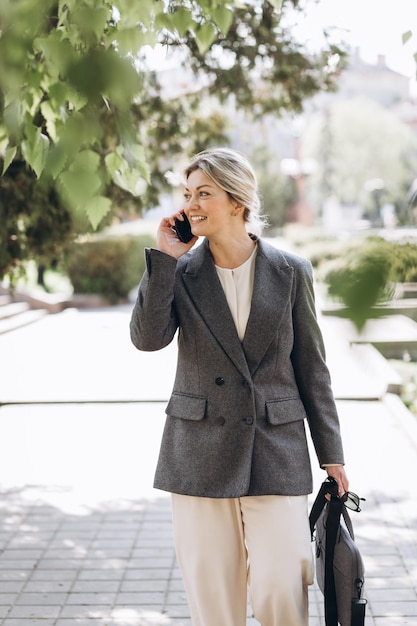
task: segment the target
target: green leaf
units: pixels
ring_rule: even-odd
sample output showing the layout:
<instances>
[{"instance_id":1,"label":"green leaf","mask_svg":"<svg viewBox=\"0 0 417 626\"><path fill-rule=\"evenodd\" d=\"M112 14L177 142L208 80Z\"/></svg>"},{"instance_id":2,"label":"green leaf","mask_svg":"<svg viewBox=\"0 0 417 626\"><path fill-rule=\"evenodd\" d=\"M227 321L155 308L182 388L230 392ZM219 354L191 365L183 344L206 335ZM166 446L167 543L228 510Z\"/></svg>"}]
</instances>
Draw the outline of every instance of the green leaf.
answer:
<instances>
[{"instance_id":1,"label":"green leaf","mask_svg":"<svg viewBox=\"0 0 417 626\"><path fill-rule=\"evenodd\" d=\"M50 85L48 91L48 95L49 99L55 106L57 108L64 106L67 102L71 100L73 92L66 83L61 82L57 82ZM84 104L87 102L84 100Z\"/></svg>"},{"instance_id":2,"label":"green leaf","mask_svg":"<svg viewBox=\"0 0 417 626\"><path fill-rule=\"evenodd\" d=\"M138 170L145 180L149 183L150 181L150 171L148 163L145 155L145 151L143 146L138 144L131 144L125 151L125 157L128 162L133 170Z\"/></svg>"},{"instance_id":3,"label":"green leaf","mask_svg":"<svg viewBox=\"0 0 417 626\"><path fill-rule=\"evenodd\" d=\"M101 180L97 173L89 171L84 171L77 169L66 170L61 173L57 180L62 186L67 200L72 207L77 210L83 210L90 200L99 191L101 184Z\"/></svg>"},{"instance_id":4,"label":"green leaf","mask_svg":"<svg viewBox=\"0 0 417 626\"><path fill-rule=\"evenodd\" d=\"M413 34L411 30L406 31L408 32L403 33L402 37L402 41L403 45L406 44L409 39L411 39L411 38Z\"/></svg>"},{"instance_id":5,"label":"green leaf","mask_svg":"<svg viewBox=\"0 0 417 626\"><path fill-rule=\"evenodd\" d=\"M49 75L56 79L66 74L68 68L74 57L74 52L72 47L68 40L62 38L61 32L57 30L53 30L47 37L40 37L34 40L34 49L42 53L48 66L48 71Z\"/></svg>"},{"instance_id":6,"label":"green leaf","mask_svg":"<svg viewBox=\"0 0 417 626\"><path fill-rule=\"evenodd\" d=\"M117 41L117 47L122 55L135 54L140 50L142 46L147 45L151 46L155 44L156 40L155 34L150 32L143 32L136 27L128 28L119 31L116 38L114 34L109 34L107 40Z\"/></svg>"},{"instance_id":7,"label":"green leaf","mask_svg":"<svg viewBox=\"0 0 417 626\"><path fill-rule=\"evenodd\" d=\"M284 0L268 0L269 2L276 10L280 11L282 7L283 1Z\"/></svg>"},{"instance_id":8,"label":"green leaf","mask_svg":"<svg viewBox=\"0 0 417 626\"><path fill-rule=\"evenodd\" d=\"M210 47L216 38L217 33L213 25L209 23L205 23L196 30L195 35L197 44L200 54L204 54Z\"/></svg>"},{"instance_id":9,"label":"green leaf","mask_svg":"<svg viewBox=\"0 0 417 626\"><path fill-rule=\"evenodd\" d=\"M4 156L3 170L2 173L3 175L7 170L14 158L17 150L16 146L12 147L10 147L6 149Z\"/></svg>"},{"instance_id":10,"label":"green leaf","mask_svg":"<svg viewBox=\"0 0 417 626\"><path fill-rule=\"evenodd\" d=\"M165 29L165 28L169 30L170 31L174 31L175 27L173 23L173 14L160 13L156 16L155 21L155 29L158 31Z\"/></svg>"},{"instance_id":11,"label":"green leaf","mask_svg":"<svg viewBox=\"0 0 417 626\"><path fill-rule=\"evenodd\" d=\"M49 101L43 101L40 107L41 111L46 123L46 127L49 135L54 142L57 140L56 126L57 116L56 112L53 109Z\"/></svg>"},{"instance_id":12,"label":"green leaf","mask_svg":"<svg viewBox=\"0 0 417 626\"><path fill-rule=\"evenodd\" d=\"M112 207L112 203L110 199L106 197L102 196L95 196L88 201L84 208L88 217L90 222L94 229L96 229L105 215L110 212Z\"/></svg>"},{"instance_id":13,"label":"green leaf","mask_svg":"<svg viewBox=\"0 0 417 626\"><path fill-rule=\"evenodd\" d=\"M85 150L81 152L76 158L75 165L76 169L85 170L92 172L96 171L98 169L100 162L100 157L95 151L91 150Z\"/></svg>"},{"instance_id":14,"label":"green leaf","mask_svg":"<svg viewBox=\"0 0 417 626\"><path fill-rule=\"evenodd\" d=\"M116 172L124 167L125 160L116 152L112 152L107 155L104 160L107 170L112 178Z\"/></svg>"},{"instance_id":15,"label":"green leaf","mask_svg":"<svg viewBox=\"0 0 417 626\"><path fill-rule=\"evenodd\" d=\"M68 160L68 151L65 149L64 142L59 143L59 144L52 146L49 151L47 163L45 169L52 177L54 181L63 170Z\"/></svg>"},{"instance_id":16,"label":"green leaf","mask_svg":"<svg viewBox=\"0 0 417 626\"><path fill-rule=\"evenodd\" d=\"M120 24L122 28L127 27L137 27L139 23L143 25L148 29L152 29L153 20L156 12L163 10L164 4L159 0L118 0L117 5L120 15Z\"/></svg>"},{"instance_id":17,"label":"green leaf","mask_svg":"<svg viewBox=\"0 0 417 626\"><path fill-rule=\"evenodd\" d=\"M24 115L23 106L22 100L14 99L12 95L9 101L7 92L4 96L5 97L3 112L3 122L10 136L17 134L20 134L20 129L23 122Z\"/></svg>"},{"instance_id":18,"label":"green leaf","mask_svg":"<svg viewBox=\"0 0 417 626\"><path fill-rule=\"evenodd\" d=\"M225 6L221 6L215 10L212 14L212 19L220 29L225 36L229 30L233 20L233 11Z\"/></svg>"},{"instance_id":19,"label":"green leaf","mask_svg":"<svg viewBox=\"0 0 417 626\"><path fill-rule=\"evenodd\" d=\"M29 125L26 129L26 140L23 141L21 145L23 156L27 162L34 171L37 177L39 178L45 167L47 161L49 145L49 140L46 135L42 134L41 129Z\"/></svg>"},{"instance_id":20,"label":"green leaf","mask_svg":"<svg viewBox=\"0 0 417 626\"><path fill-rule=\"evenodd\" d=\"M171 15L172 23L178 32L180 37L184 37L187 31L194 25L194 21L190 11L184 7L180 7Z\"/></svg>"},{"instance_id":21,"label":"green leaf","mask_svg":"<svg viewBox=\"0 0 417 626\"><path fill-rule=\"evenodd\" d=\"M24 95L24 102L27 110L33 117L37 112L40 104L44 95L40 89L27 89Z\"/></svg>"},{"instance_id":22,"label":"green leaf","mask_svg":"<svg viewBox=\"0 0 417 626\"><path fill-rule=\"evenodd\" d=\"M100 188L102 183L98 170L100 161L99 155L91 150L84 150L75 157L69 168L61 173L57 180L62 186L68 202L76 209L83 209L92 197L96 195Z\"/></svg>"},{"instance_id":23,"label":"green leaf","mask_svg":"<svg viewBox=\"0 0 417 626\"><path fill-rule=\"evenodd\" d=\"M81 6L74 11L71 16L73 21L77 26L82 37L84 39L92 43L98 42L106 29L107 23L110 18L110 7L98 7Z\"/></svg>"}]
</instances>

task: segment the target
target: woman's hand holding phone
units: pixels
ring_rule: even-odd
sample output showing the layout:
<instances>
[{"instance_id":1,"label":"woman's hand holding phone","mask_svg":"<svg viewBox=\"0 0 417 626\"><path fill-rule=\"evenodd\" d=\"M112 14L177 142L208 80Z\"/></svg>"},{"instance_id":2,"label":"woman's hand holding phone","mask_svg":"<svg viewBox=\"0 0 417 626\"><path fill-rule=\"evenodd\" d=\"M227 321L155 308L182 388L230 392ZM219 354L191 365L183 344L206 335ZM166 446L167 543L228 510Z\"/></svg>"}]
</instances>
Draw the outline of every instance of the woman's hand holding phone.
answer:
<instances>
[{"instance_id":1,"label":"woman's hand holding phone","mask_svg":"<svg viewBox=\"0 0 417 626\"><path fill-rule=\"evenodd\" d=\"M182 211L167 218L163 218L159 226L157 234L157 248L161 251L178 258L187 252L194 244L198 238L192 234L188 219Z\"/></svg>"}]
</instances>

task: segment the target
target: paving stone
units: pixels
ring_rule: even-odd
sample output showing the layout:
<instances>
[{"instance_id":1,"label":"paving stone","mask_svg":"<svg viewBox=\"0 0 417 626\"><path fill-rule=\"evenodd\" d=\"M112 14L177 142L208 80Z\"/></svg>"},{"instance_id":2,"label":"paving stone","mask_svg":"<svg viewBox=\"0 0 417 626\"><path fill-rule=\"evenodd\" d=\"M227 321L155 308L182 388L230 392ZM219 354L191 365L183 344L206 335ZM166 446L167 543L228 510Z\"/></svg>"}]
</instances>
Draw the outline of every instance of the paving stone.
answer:
<instances>
[{"instance_id":1,"label":"paving stone","mask_svg":"<svg viewBox=\"0 0 417 626\"><path fill-rule=\"evenodd\" d=\"M23 605L34 606L38 605L42 606L46 605L50 606L55 605L62 605L66 601L67 597L67 593L54 593L50 592L32 593L26 591L19 595L15 602L16 605Z\"/></svg>"},{"instance_id":2,"label":"paving stone","mask_svg":"<svg viewBox=\"0 0 417 626\"><path fill-rule=\"evenodd\" d=\"M33 618L39 619L56 618L58 615L60 610L60 606L56 606L43 604L44 605L16 605L12 607L7 617L14 618L26 619L28 618L35 619Z\"/></svg>"},{"instance_id":3,"label":"paving stone","mask_svg":"<svg viewBox=\"0 0 417 626\"><path fill-rule=\"evenodd\" d=\"M22 617L16 618L12 617L8 617L4 622L5 626L32 626L34 623L38 626L55 626L55 619L34 618L30 617L26 618L27 617Z\"/></svg>"},{"instance_id":4,"label":"paving stone","mask_svg":"<svg viewBox=\"0 0 417 626\"><path fill-rule=\"evenodd\" d=\"M96 580L92 581L86 580L79 580L74 583L71 589L72 593L101 593L118 592L120 585L120 580Z\"/></svg>"},{"instance_id":5,"label":"paving stone","mask_svg":"<svg viewBox=\"0 0 417 626\"><path fill-rule=\"evenodd\" d=\"M375 617L374 622L376 626L417 626L417 617L396 617L391 615L388 617Z\"/></svg>"},{"instance_id":6,"label":"paving stone","mask_svg":"<svg viewBox=\"0 0 417 626\"><path fill-rule=\"evenodd\" d=\"M402 616L417 617L417 600L413 601L398 601L391 601L379 602L381 601L372 602L371 606L372 614L376 617L381 616Z\"/></svg>"},{"instance_id":7,"label":"paving stone","mask_svg":"<svg viewBox=\"0 0 417 626\"><path fill-rule=\"evenodd\" d=\"M89 619L93 618L98 619L103 619L111 615L111 606L92 605L84 606L86 605L67 604L63 606L59 616L60 618Z\"/></svg>"}]
</instances>

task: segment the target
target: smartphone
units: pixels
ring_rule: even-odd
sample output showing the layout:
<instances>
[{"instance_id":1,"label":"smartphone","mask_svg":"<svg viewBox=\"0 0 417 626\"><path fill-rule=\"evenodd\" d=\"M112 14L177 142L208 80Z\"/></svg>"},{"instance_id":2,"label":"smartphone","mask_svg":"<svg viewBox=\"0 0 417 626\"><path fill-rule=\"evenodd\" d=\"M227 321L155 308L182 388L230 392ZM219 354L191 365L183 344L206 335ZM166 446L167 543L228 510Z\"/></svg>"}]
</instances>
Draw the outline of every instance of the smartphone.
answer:
<instances>
[{"instance_id":1,"label":"smartphone","mask_svg":"<svg viewBox=\"0 0 417 626\"><path fill-rule=\"evenodd\" d=\"M193 237L193 233L192 235L190 223L185 213L182 213L184 221L176 219L175 222L174 229L179 239L184 243L188 243Z\"/></svg>"}]
</instances>

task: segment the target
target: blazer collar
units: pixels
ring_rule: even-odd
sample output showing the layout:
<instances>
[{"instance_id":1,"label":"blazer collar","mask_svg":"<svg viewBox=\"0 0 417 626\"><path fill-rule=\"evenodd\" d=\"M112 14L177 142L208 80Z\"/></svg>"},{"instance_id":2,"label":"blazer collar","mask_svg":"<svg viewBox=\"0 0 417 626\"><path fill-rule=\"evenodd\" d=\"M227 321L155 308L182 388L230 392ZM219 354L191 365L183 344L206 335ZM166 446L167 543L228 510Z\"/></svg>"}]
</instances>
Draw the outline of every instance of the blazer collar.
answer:
<instances>
[{"instance_id":1,"label":"blazer collar","mask_svg":"<svg viewBox=\"0 0 417 626\"><path fill-rule=\"evenodd\" d=\"M285 258L279 250L259 239L255 270L254 287L250 313L244 339L240 342L230 310L224 293L206 240L191 253L183 271L183 281L189 295L214 337L244 377L253 376L260 362L278 330L285 310L289 306L293 272Z\"/></svg>"}]
</instances>

